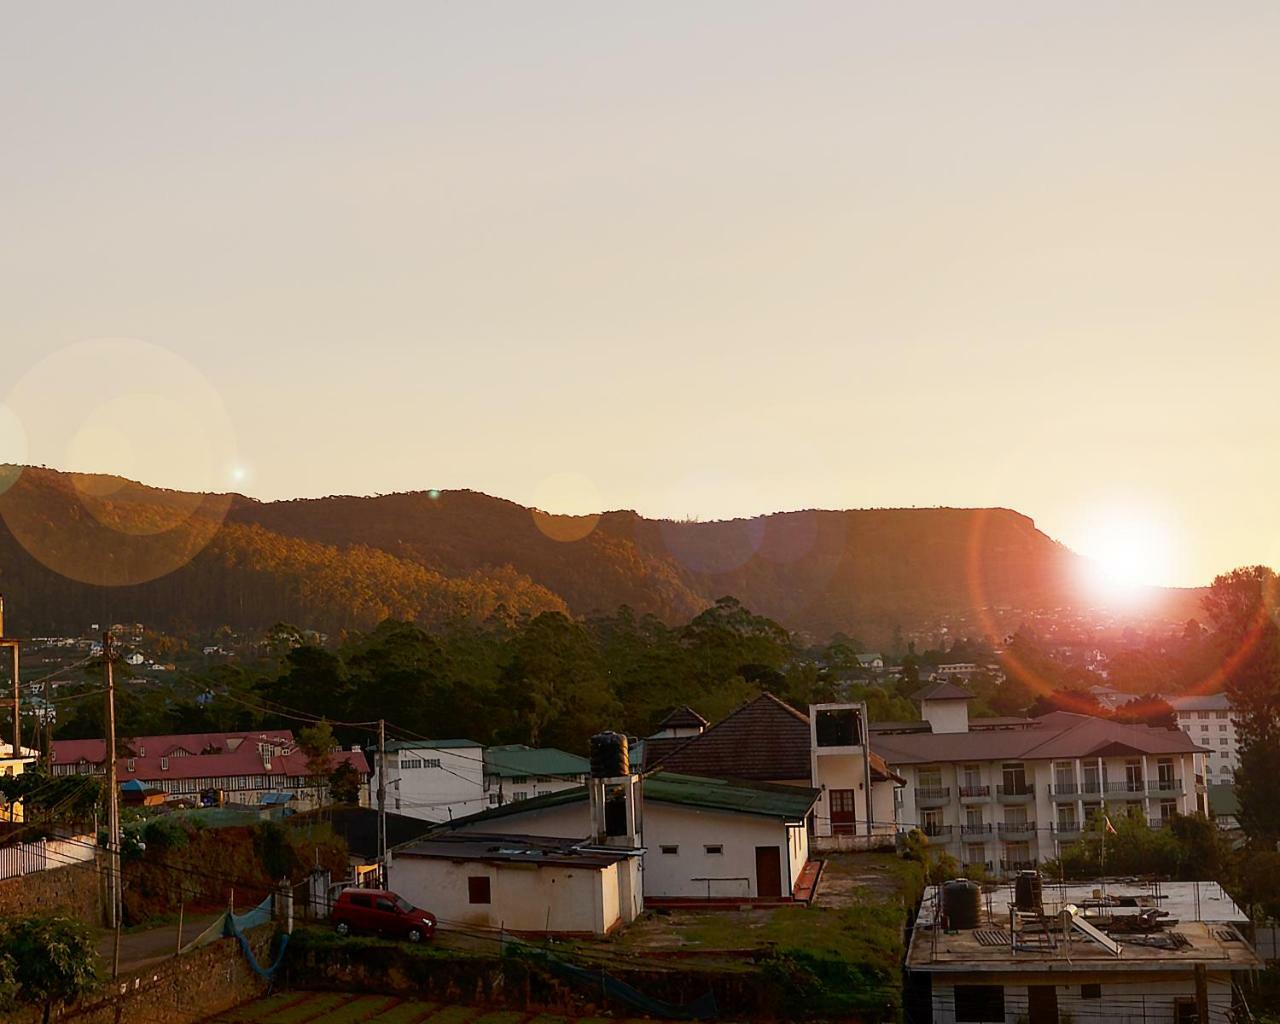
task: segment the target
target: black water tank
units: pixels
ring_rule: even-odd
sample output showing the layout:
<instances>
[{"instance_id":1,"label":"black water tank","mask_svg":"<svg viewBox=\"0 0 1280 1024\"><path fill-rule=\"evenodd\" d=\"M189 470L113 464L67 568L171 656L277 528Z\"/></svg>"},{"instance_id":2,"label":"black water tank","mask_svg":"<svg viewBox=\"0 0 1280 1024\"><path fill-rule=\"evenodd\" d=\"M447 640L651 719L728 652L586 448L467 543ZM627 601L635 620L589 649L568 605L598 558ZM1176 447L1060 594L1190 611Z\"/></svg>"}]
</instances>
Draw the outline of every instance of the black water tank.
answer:
<instances>
[{"instance_id":1,"label":"black water tank","mask_svg":"<svg viewBox=\"0 0 1280 1024\"><path fill-rule=\"evenodd\" d=\"M1036 870L1021 871L1015 879L1015 896L1014 905L1018 910L1027 911L1039 911L1043 907L1042 884L1041 876Z\"/></svg>"},{"instance_id":2,"label":"black water tank","mask_svg":"<svg viewBox=\"0 0 1280 1024\"><path fill-rule=\"evenodd\" d=\"M957 930L978 928L980 922L981 890L979 885L966 879L956 879L945 884L943 888L943 913L948 928Z\"/></svg>"},{"instance_id":3,"label":"black water tank","mask_svg":"<svg viewBox=\"0 0 1280 1024\"><path fill-rule=\"evenodd\" d=\"M630 775L629 752L628 740L625 735L614 732L605 732L591 737L589 746L591 770L592 776L596 778L616 778Z\"/></svg>"}]
</instances>

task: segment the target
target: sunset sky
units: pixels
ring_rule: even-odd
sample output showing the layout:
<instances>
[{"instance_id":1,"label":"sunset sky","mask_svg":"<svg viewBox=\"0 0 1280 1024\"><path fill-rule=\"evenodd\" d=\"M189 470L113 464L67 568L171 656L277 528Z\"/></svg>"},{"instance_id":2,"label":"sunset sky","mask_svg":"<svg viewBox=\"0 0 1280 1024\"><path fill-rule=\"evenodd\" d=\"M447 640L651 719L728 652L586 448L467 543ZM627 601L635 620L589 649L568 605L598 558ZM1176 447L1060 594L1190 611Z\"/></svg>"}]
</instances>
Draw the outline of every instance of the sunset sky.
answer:
<instances>
[{"instance_id":1,"label":"sunset sky","mask_svg":"<svg viewBox=\"0 0 1280 1024\"><path fill-rule=\"evenodd\" d=\"M0 36L0 282L0 460L123 473L150 483L282 497L466 486L560 512L629 507L649 515L719 518L807 507L1008 505L1033 517L1048 534L1152 583L1198 584L1239 563L1280 562L1277 384L1280 378L1280 5L1179 3L482 3L307 3L7 4Z\"/></svg>"}]
</instances>

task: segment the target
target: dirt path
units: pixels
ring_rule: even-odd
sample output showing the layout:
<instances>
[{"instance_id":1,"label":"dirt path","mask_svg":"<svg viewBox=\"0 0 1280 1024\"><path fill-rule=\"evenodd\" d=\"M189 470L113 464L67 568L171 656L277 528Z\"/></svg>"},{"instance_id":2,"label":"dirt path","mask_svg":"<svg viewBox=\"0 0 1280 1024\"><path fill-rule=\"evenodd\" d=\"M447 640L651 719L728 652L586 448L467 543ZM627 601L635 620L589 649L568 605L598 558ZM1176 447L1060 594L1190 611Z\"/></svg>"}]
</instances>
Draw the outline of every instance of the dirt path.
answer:
<instances>
[{"instance_id":1,"label":"dirt path","mask_svg":"<svg viewBox=\"0 0 1280 1024\"><path fill-rule=\"evenodd\" d=\"M120 965L121 972L137 969L163 960L175 954L178 940L178 926L176 922L150 929L123 932L121 936ZM184 943L193 939L222 916L222 912L186 916L182 928L182 939ZM114 932L100 931L95 944L99 954L109 971L114 955Z\"/></svg>"}]
</instances>

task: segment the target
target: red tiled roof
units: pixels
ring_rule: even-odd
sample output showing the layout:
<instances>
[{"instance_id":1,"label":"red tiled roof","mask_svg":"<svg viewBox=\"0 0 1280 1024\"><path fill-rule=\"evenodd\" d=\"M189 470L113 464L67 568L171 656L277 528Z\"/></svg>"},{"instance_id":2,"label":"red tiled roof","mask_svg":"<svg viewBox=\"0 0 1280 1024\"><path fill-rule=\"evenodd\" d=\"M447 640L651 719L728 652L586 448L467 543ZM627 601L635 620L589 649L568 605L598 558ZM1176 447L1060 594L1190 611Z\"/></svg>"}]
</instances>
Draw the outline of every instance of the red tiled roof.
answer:
<instances>
[{"instance_id":1,"label":"red tiled roof","mask_svg":"<svg viewBox=\"0 0 1280 1024\"><path fill-rule=\"evenodd\" d=\"M690 707L686 705L677 708L670 712L657 726L657 731L678 728L704 728L709 725L709 721L699 714Z\"/></svg>"},{"instance_id":2,"label":"red tiled roof","mask_svg":"<svg viewBox=\"0 0 1280 1024\"><path fill-rule=\"evenodd\" d=\"M259 732L248 732L140 737L119 742L123 754L117 758L117 777L122 782L134 779L144 781L238 776L283 775L289 778L301 778L309 775L306 755L295 748L290 730L267 730ZM54 742L54 763L73 764L83 760L99 766L105 759L105 740L69 740ZM331 769L348 762L364 776L370 771L363 752L338 750L331 756ZM270 743L273 749L267 756L259 752L259 742ZM223 752L204 754L199 751L216 747ZM234 743L235 749L230 751L227 739Z\"/></svg>"}]
</instances>

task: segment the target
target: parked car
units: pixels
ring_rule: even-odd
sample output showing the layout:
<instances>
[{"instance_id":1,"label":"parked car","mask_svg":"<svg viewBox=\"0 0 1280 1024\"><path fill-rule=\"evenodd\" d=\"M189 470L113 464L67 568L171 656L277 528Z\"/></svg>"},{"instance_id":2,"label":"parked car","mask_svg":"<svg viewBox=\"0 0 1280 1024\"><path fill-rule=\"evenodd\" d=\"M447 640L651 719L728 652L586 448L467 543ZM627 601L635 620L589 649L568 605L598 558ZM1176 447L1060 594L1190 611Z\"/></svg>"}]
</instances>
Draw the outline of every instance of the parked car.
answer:
<instances>
[{"instance_id":1,"label":"parked car","mask_svg":"<svg viewBox=\"0 0 1280 1024\"><path fill-rule=\"evenodd\" d=\"M337 933L344 936L354 932L364 932L406 938L413 942L419 942L433 938L437 924L435 916L413 905L393 892L377 889L363 889L349 888L340 893L331 914L331 920Z\"/></svg>"}]
</instances>

